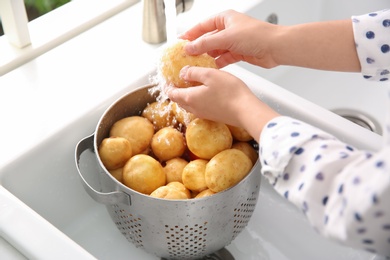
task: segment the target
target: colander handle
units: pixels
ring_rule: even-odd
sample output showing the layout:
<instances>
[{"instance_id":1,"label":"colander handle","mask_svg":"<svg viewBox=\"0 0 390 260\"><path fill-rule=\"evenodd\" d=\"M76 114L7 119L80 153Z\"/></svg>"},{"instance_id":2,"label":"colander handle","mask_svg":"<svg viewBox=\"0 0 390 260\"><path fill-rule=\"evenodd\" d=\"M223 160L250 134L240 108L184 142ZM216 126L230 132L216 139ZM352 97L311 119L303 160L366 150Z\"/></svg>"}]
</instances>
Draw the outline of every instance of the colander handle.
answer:
<instances>
[{"instance_id":1,"label":"colander handle","mask_svg":"<svg viewBox=\"0 0 390 260\"><path fill-rule=\"evenodd\" d=\"M95 201L107 205L117 204L119 203L127 205L131 205L131 199L129 195L121 191L116 191L105 193L99 191L90 185L87 180L84 176L81 169L80 165L83 165L83 170L90 171L96 171L96 165L98 165L96 158L96 153L94 147L94 133L93 135L88 136L83 139L77 144L75 154L76 158L76 164L78 171L80 177L85 190ZM88 150L93 154L94 161L92 158L86 157L81 156L83 152L87 151Z\"/></svg>"}]
</instances>

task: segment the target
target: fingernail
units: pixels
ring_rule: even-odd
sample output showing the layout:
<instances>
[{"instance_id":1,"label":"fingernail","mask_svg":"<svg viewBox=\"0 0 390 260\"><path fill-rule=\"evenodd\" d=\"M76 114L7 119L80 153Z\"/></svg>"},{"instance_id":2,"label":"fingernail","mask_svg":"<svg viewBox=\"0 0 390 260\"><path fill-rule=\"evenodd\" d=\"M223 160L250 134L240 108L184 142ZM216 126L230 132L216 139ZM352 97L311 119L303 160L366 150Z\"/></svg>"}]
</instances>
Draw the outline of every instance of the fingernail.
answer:
<instances>
[{"instance_id":1,"label":"fingernail","mask_svg":"<svg viewBox=\"0 0 390 260\"><path fill-rule=\"evenodd\" d=\"M180 71L180 75L179 73L180 78L185 79L187 72L190 66L188 65L184 66Z\"/></svg>"}]
</instances>

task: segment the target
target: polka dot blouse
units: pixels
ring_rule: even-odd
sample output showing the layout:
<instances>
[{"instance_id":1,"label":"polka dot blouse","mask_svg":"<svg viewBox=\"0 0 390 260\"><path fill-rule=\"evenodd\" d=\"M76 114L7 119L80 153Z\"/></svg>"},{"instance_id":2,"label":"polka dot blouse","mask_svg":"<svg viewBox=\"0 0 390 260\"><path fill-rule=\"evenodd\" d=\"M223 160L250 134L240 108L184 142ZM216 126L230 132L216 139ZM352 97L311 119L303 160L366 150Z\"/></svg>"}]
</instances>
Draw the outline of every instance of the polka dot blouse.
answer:
<instances>
[{"instance_id":1,"label":"polka dot blouse","mask_svg":"<svg viewBox=\"0 0 390 260\"><path fill-rule=\"evenodd\" d=\"M262 173L280 194L293 203L304 213L315 229L325 236L339 241L349 246L390 257L390 136L383 149L377 152L362 151L342 142L326 132L290 117L280 116L269 122L263 130L260 139L260 158L262 165ZM390 66L390 10L352 17L357 49L364 77L370 80L388 81Z\"/></svg>"},{"instance_id":2,"label":"polka dot blouse","mask_svg":"<svg viewBox=\"0 0 390 260\"><path fill-rule=\"evenodd\" d=\"M358 54L362 69L363 76L368 79L379 81L389 81L390 75L390 19L390 9L359 16L352 17L355 40Z\"/></svg>"}]
</instances>

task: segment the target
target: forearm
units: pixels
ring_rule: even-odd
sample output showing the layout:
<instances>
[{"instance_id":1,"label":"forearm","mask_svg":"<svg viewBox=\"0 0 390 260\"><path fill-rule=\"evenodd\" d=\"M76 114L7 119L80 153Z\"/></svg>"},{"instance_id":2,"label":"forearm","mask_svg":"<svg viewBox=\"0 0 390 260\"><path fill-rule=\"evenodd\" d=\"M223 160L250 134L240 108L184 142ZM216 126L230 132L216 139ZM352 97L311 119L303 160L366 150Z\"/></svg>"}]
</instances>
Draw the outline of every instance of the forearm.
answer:
<instances>
[{"instance_id":1,"label":"forearm","mask_svg":"<svg viewBox=\"0 0 390 260\"><path fill-rule=\"evenodd\" d=\"M286 65L297 66L325 70L353 72L361 72L360 63L357 55L351 19L346 20L332 21L311 23L288 26L281 26L274 37L274 43L272 49L272 55L277 64L282 65Z\"/></svg>"}]
</instances>

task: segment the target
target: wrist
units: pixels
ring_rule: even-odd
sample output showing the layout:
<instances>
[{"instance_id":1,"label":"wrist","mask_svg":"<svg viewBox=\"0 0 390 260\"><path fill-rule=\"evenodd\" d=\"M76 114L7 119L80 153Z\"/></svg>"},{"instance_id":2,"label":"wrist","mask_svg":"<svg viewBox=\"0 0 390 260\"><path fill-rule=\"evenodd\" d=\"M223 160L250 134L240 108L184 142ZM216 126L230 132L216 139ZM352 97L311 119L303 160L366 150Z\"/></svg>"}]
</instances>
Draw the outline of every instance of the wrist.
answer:
<instances>
[{"instance_id":1,"label":"wrist","mask_svg":"<svg viewBox=\"0 0 390 260\"><path fill-rule=\"evenodd\" d=\"M243 107L243 109L239 112L241 116L238 117L242 120L239 123L241 127L245 129L257 142L259 142L260 136L263 129L267 124L268 122L277 117L281 115L275 111L267 105L258 99L254 96L254 100L248 100Z\"/></svg>"}]
</instances>

